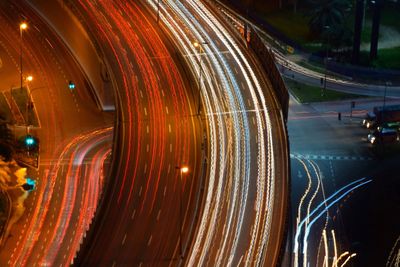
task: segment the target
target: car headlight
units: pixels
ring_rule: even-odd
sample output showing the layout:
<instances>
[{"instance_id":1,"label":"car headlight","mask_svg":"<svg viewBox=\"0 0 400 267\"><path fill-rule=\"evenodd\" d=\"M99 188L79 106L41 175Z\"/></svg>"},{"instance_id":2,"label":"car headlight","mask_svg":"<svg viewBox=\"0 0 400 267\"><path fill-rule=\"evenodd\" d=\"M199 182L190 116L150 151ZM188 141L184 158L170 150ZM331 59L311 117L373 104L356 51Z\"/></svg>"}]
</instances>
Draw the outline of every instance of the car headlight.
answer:
<instances>
[{"instance_id":1,"label":"car headlight","mask_svg":"<svg viewBox=\"0 0 400 267\"><path fill-rule=\"evenodd\" d=\"M367 122L366 127L369 128L370 128L370 122Z\"/></svg>"},{"instance_id":2,"label":"car headlight","mask_svg":"<svg viewBox=\"0 0 400 267\"><path fill-rule=\"evenodd\" d=\"M365 120L364 118L362 122L364 126L366 123L366 119Z\"/></svg>"},{"instance_id":3,"label":"car headlight","mask_svg":"<svg viewBox=\"0 0 400 267\"><path fill-rule=\"evenodd\" d=\"M374 143L376 139L375 136L372 136L370 139L371 144L373 144Z\"/></svg>"}]
</instances>

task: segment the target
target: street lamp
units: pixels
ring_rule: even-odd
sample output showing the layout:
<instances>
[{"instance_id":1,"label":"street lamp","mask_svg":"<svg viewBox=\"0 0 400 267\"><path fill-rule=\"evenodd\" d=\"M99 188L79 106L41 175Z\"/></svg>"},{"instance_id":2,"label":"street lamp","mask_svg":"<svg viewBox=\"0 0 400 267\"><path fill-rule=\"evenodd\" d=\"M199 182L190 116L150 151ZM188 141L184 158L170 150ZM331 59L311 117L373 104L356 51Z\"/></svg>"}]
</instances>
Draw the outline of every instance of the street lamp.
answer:
<instances>
[{"instance_id":1,"label":"street lamp","mask_svg":"<svg viewBox=\"0 0 400 267\"><path fill-rule=\"evenodd\" d=\"M182 235L183 230L183 226L182 209L182 198L183 200L182 193L183 190L182 185L183 175L188 173L189 171L189 170L188 166L183 165L181 166L177 166L176 169L178 169L180 173L179 186L179 193L180 205L179 210L180 226L179 237L180 255L182 259L183 257L183 250L182 239L183 233Z\"/></svg>"},{"instance_id":2,"label":"street lamp","mask_svg":"<svg viewBox=\"0 0 400 267\"><path fill-rule=\"evenodd\" d=\"M198 106L197 115L200 115L201 109L201 89L202 71L203 73L202 64L202 60L201 55L204 51L202 45L208 44L209 43L205 42L200 43L196 41L194 41L193 44L194 47L199 49L200 57L200 65L199 82L199 89Z\"/></svg>"},{"instance_id":3,"label":"street lamp","mask_svg":"<svg viewBox=\"0 0 400 267\"><path fill-rule=\"evenodd\" d=\"M22 47L23 43L23 34L22 34L24 30L26 30L28 26L26 22L22 22L19 27L20 31L20 88L22 91L23 81L23 68L22 57L23 51Z\"/></svg>"},{"instance_id":4,"label":"street lamp","mask_svg":"<svg viewBox=\"0 0 400 267\"><path fill-rule=\"evenodd\" d=\"M26 126L26 133L29 134L29 113L28 111L31 104L31 92L29 88L29 82L31 82L33 81L33 77L34 76L30 75L26 77L27 86L26 84L27 90L26 108L25 116L26 120L25 122ZM21 87L22 89L22 86Z\"/></svg>"}]
</instances>

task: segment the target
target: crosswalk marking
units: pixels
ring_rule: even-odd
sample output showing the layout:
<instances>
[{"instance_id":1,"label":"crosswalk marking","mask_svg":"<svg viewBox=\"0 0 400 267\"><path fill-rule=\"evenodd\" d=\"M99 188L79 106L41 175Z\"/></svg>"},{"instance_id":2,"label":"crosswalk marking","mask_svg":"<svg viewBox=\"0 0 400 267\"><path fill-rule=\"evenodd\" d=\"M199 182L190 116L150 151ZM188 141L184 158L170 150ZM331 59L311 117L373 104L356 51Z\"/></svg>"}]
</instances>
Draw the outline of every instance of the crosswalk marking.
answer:
<instances>
[{"instance_id":1,"label":"crosswalk marking","mask_svg":"<svg viewBox=\"0 0 400 267\"><path fill-rule=\"evenodd\" d=\"M374 160L370 157L358 156L345 156L323 155L303 154L297 154L291 153L290 158L308 159L317 160L360 160L364 161L365 160Z\"/></svg>"}]
</instances>

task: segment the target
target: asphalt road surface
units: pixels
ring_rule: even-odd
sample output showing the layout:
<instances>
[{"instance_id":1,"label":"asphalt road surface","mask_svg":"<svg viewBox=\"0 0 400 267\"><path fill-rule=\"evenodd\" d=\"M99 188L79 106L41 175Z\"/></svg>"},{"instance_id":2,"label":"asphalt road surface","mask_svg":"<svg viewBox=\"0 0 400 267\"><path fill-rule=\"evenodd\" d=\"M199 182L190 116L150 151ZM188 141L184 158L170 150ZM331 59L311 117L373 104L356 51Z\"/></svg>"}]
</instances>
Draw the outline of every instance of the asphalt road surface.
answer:
<instances>
[{"instance_id":1,"label":"asphalt road surface","mask_svg":"<svg viewBox=\"0 0 400 267\"><path fill-rule=\"evenodd\" d=\"M384 265L386 258L398 235L392 223L397 221L395 205L376 196L389 189L386 184L395 182L390 175L395 159L387 161L377 158L366 139L368 130L361 127L362 115L373 106L379 104L382 99L358 99L358 105L351 118L348 111L349 103L345 102L330 102L301 105L291 98L288 127L291 147L292 203L292 231L288 246L292 256L292 265L297 266L321 266L325 264L332 265L336 260L340 266L348 259L348 263L357 266L377 266ZM377 208L384 206L393 207L387 209L389 221L377 219L380 215ZM372 252L370 247L374 240L382 241L382 246ZM373 234L377 227L382 228L386 225L381 237ZM337 110L346 114L340 122L337 118ZM389 192L389 198L398 197L398 193ZM392 182L381 183L382 179L388 179ZM378 223L371 226L374 221ZM367 265L373 262L377 264ZM317 218L318 213L322 214ZM377 255L379 260L375 259Z\"/></svg>"},{"instance_id":2,"label":"asphalt road surface","mask_svg":"<svg viewBox=\"0 0 400 267\"><path fill-rule=\"evenodd\" d=\"M86 187L82 185L82 179L78 183L79 176L68 177L67 164L64 160L57 168L58 162L66 145L77 137L94 129L111 125L111 114L104 114L98 111L87 89L83 75L65 47L48 27L23 3L2 2L0 19L3 26L0 37L2 42L2 55L6 57L2 69L9 79L2 79L6 84L2 83L2 88L7 90L11 87L19 87L19 43L20 39L19 24L23 21L27 21L28 27L23 33L23 76L32 75L34 80L28 85L32 99L40 121L40 127L30 127L30 132L40 139L40 163L38 172L29 168L28 175L37 181L37 188L25 199L25 211L20 219L14 226L0 253L0 264L6 266L32 266L46 262L45 256L52 257L61 248L65 254L74 253L75 245L52 248L52 238L60 232L66 231L62 239L57 239L61 245L63 241L83 237L68 230L70 223L79 217L79 213L75 209L70 215L72 219L60 226L59 221L63 220L66 210L81 207L79 201L69 193L74 192L81 196ZM76 90L71 92L68 88L68 82L71 78L76 84ZM100 145L110 148L110 143L104 142ZM66 188L67 179L73 187ZM82 168L86 170L92 169L88 165ZM58 262L64 263L66 259L62 259ZM17 75L8 75L14 71ZM65 201L66 197L69 201L67 206ZM54 171L59 168L60 172Z\"/></svg>"},{"instance_id":3,"label":"asphalt road surface","mask_svg":"<svg viewBox=\"0 0 400 267\"><path fill-rule=\"evenodd\" d=\"M95 219L76 264L81 266L106 265L144 265L177 264L185 250L197 211L196 206L198 202L202 180L201 172L202 156L201 144L203 136L199 117L196 117L194 100L189 89L191 85L183 70L177 67L177 59L174 50L153 19L135 1L113 2L79 1L76 6L89 25L90 30L103 50L113 75L113 80L117 93L119 112L117 116L116 135L113 151L113 168L106 186L104 197ZM179 169L186 165L190 172L184 173Z\"/></svg>"},{"instance_id":4,"label":"asphalt road surface","mask_svg":"<svg viewBox=\"0 0 400 267\"><path fill-rule=\"evenodd\" d=\"M206 116L209 130L208 179L206 200L191 249L185 264L192 265L261 264L274 265L277 259L286 213L287 182L286 167L285 136L279 111L269 83L254 57L245 46L238 33L232 30L230 25L224 24L223 20L208 7L199 2L193 1L162 3L159 7L155 1L149 1L155 13L160 7L160 18L165 24L197 77L200 85L203 102L202 114Z\"/></svg>"}]
</instances>

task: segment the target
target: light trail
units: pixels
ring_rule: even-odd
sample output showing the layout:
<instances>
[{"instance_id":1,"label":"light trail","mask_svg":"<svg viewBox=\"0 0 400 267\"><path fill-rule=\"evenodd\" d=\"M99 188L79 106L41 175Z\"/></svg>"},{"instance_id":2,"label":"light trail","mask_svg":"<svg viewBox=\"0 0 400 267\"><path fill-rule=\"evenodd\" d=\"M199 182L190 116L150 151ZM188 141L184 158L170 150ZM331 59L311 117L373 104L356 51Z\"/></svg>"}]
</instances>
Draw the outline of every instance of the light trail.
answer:
<instances>
[{"instance_id":1,"label":"light trail","mask_svg":"<svg viewBox=\"0 0 400 267\"><path fill-rule=\"evenodd\" d=\"M262 264L265 246L267 245L271 221L274 192L275 161L273 154L273 145L269 112L259 79L248 61L232 36L200 1L187 1L183 3L172 1L164 1L160 7L160 19L170 30L179 46L188 56L184 57L192 67L194 73L200 73L201 62L205 80L201 87L204 106L208 119L210 134L210 162L209 179L205 205L193 247L187 265L207 264L232 265L244 256L243 262L247 265L253 263ZM203 53L199 55L192 44L193 40L206 43L203 47ZM241 87L232 68L238 66L245 84ZM250 116L253 112L255 116L256 127L250 126ZM244 100L246 95L251 99L252 108L247 107ZM151 7L157 12L157 1L148 1ZM256 162L251 158L257 158Z\"/></svg>"},{"instance_id":2,"label":"light trail","mask_svg":"<svg viewBox=\"0 0 400 267\"><path fill-rule=\"evenodd\" d=\"M198 181L193 179L183 179L181 186L179 174L174 168L183 164L189 165L192 173L198 173L199 163L197 121L192 115L191 99L179 69L176 63L169 43L165 43L164 36L159 33L159 29L137 1L91 1L82 0L78 2L98 43L103 49L113 76L118 98L119 109L117 126L118 140L118 162L112 169L114 178L107 196L109 201L99 213L98 221L102 222L96 232L98 242L93 246L97 248L88 259L91 265L101 264L105 261L117 262L136 261L140 258L150 258L155 262L161 254L172 259L170 242L176 242L177 238L175 230L180 223L184 226L188 225L192 211L183 206L182 222L179 222L177 205L182 201L178 193L181 189L186 197L191 199ZM161 232L155 225L160 222L157 213L161 214L162 226L172 230ZM134 242L146 242L149 249L144 252L142 247ZM113 232L112 238L108 239L100 233L107 233ZM122 248L119 252L114 249L122 244Z\"/></svg>"},{"instance_id":3,"label":"light trail","mask_svg":"<svg viewBox=\"0 0 400 267\"><path fill-rule=\"evenodd\" d=\"M298 250L299 248L299 241L301 230L303 226L307 224L308 220L312 217L312 219L309 224L305 227L302 245L303 247L302 253L303 255L303 266L307 266L307 259L308 255L307 253L308 241L308 237L310 230L313 225L324 213L328 211L330 207L339 201L352 191L372 181L373 180L366 180L366 178L362 178L355 181L341 188L333 194L320 203L316 208L302 220L297 228L295 236L294 255L295 253L295 266L298 266L299 264L298 260L296 260L299 254ZM326 208L321 209L324 204ZM325 252L327 249L325 243ZM325 259L325 266L327 263ZM317 214L314 216L315 212Z\"/></svg>"},{"instance_id":4,"label":"light trail","mask_svg":"<svg viewBox=\"0 0 400 267\"><path fill-rule=\"evenodd\" d=\"M392 247L386 262L386 267L399 267L400 265L400 236L399 236Z\"/></svg>"},{"instance_id":5,"label":"light trail","mask_svg":"<svg viewBox=\"0 0 400 267\"><path fill-rule=\"evenodd\" d=\"M10 266L26 266L35 247L42 243L41 255L40 262L45 265L51 265L54 261L55 257L60 253L61 245L65 242L64 237L67 231L72 228L71 221L76 220L83 222L80 226L83 229L87 229L96 207L101 186L99 176L105 159L110 152L109 148L112 137L112 128L105 128L77 136L67 144L66 144L59 157L54 163L50 172L43 177L41 181L47 181L44 193L39 199L38 204L35 208L34 216L34 220L31 224L23 241L24 246L20 248L16 256L9 261ZM94 165L97 169L92 171L93 176L87 176L84 180L83 186L77 186L83 182L81 170L85 157L100 146L103 147L101 157L104 160L98 162ZM49 207L54 196L56 179L65 179L64 192L60 208L55 214ZM74 241L70 243L68 247L69 251L64 251L65 253L74 255L78 248L80 240L83 238L84 231L76 229L76 233L73 237ZM47 233L42 230L46 220L49 220L51 211L56 222L51 232L51 238L39 238ZM87 197L87 201L80 203L76 203L78 191ZM87 210L91 212L81 213L79 217L73 217L71 212L78 210ZM64 163L67 158L68 166L67 172L61 172ZM108 143L108 148L104 149L104 145Z\"/></svg>"},{"instance_id":6,"label":"light trail","mask_svg":"<svg viewBox=\"0 0 400 267\"><path fill-rule=\"evenodd\" d=\"M299 202L298 206L295 231L300 233L303 227L303 226L300 226L301 218L301 213L306 200L311 190L312 184L312 176L310 171L305 161L297 157L295 157L302 165L307 175L307 186ZM317 195L321 189L323 199L326 200L324 187L321 178L319 166L314 162L310 160L306 160L308 164L311 165L313 173L315 174L317 181L317 185L314 190L314 193L310 196L310 200L308 200L307 210L306 215L309 218L310 214L311 205ZM298 266L299 258L295 252L294 262L294 266ZM304 224L305 230L310 219L306 219ZM306 255L303 255L303 262L307 261ZM327 225L327 219L326 222Z\"/></svg>"}]
</instances>

